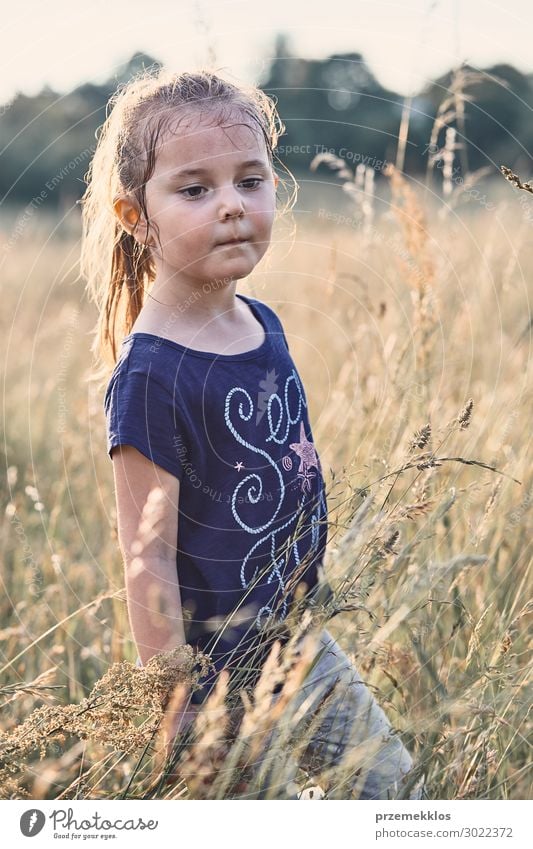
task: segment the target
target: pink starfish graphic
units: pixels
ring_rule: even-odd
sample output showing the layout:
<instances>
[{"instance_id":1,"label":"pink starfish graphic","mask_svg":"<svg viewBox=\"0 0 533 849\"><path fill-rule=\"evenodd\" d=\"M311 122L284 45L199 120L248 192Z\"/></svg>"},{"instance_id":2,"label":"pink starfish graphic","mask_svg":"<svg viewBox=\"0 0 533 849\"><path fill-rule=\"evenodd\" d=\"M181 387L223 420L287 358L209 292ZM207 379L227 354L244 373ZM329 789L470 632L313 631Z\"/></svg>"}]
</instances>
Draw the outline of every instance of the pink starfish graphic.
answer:
<instances>
[{"instance_id":1,"label":"pink starfish graphic","mask_svg":"<svg viewBox=\"0 0 533 849\"><path fill-rule=\"evenodd\" d=\"M305 432L302 420L300 423L300 443L293 443L289 446L300 457L300 464L298 470L298 477L303 478L303 489L310 489L310 479L315 475L309 471L313 466L319 471L319 460L313 443L308 441Z\"/></svg>"},{"instance_id":2,"label":"pink starfish graphic","mask_svg":"<svg viewBox=\"0 0 533 849\"><path fill-rule=\"evenodd\" d=\"M302 490L310 492L311 490L311 480L316 476L315 473L306 469L303 473L298 473L298 477L302 479Z\"/></svg>"}]
</instances>

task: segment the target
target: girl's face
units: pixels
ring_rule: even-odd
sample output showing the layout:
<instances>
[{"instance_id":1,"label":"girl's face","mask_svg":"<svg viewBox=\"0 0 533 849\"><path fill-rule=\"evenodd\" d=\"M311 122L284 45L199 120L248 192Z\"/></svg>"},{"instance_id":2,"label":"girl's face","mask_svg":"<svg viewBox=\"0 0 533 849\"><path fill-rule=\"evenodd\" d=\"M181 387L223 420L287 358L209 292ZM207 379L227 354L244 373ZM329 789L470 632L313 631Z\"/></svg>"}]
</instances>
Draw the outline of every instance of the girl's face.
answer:
<instances>
[{"instance_id":1,"label":"girl's face","mask_svg":"<svg viewBox=\"0 0 533 849\"><path fill-rule=\"evenodd\" d=\"M270 241L276 206L275 190L279 179L273 172L261 132L237 116L223 126L215 125L213 119L204 120L190 109L174 132L162 134L153 174L146 186L146 206L151 227L149 243L156 265L158 278L187 282L193 286L221 280L236 280L249 275L265 253Z\"/></svg>"}]
</instances>

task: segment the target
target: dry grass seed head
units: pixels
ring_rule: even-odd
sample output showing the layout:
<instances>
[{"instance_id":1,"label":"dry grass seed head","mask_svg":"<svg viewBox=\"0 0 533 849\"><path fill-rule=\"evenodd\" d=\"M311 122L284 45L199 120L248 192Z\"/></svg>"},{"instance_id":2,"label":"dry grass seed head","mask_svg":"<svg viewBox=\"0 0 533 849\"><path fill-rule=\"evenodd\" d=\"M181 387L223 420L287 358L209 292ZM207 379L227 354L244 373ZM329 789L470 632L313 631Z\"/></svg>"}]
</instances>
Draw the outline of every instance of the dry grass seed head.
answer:
<instances>
[{"instance_id":1,"label":"dry grass seed head","mask_svg":"<svg viewBox=\"0 0 533 849\"><path fill-rule=\"evenodd\" d=\"M474 403L472 398L470 398L460 413L458 419L461 429L465 429L469 427L471 419Z\"/></svg>"},{"instance_id":2,"label":"dry grass seed head","mask_svg":"<svg viewBox=\"0 0 533 849\"><path fill-rule=\"evenodd\" d=\"M162 719L165 705L176 684L181 681L194 686L198 677L206 672L210 661L204 655L196 654L191 646L181 646L171 651L156 655L143 667L139 668L126 661L114 664L94 686L89 695L78 704L55 706L44 706L37 709L10 734L0 734L0 756L4 761L15 761L36 748L45 756L46 742L55 739L65 740L66 735L72 735L127 752L134 751L149 741Z\"/></svg>"},{"instance_id":3,"label":"dry grass seed head","mask_svg":"<svg viewBox=\"0 0 533 849\"><path fill-rule=\"evenodd\" d=\"M409 444L409 453L425 448L428 444L430 440L432 431L430 423L427 424L415 432Z\"/></svg>"}]
</instances>

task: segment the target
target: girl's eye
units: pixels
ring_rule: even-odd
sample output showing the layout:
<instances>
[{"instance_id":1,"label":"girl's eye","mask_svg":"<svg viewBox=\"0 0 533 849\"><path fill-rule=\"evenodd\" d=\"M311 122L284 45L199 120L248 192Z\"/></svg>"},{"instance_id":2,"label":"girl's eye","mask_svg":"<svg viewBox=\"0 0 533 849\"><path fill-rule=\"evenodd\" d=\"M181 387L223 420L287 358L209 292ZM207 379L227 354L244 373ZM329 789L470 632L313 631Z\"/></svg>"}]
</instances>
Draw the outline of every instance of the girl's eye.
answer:
<instances>
[{"instance_id":1,"label":"girl's eye","mask_svg":"<svg viewBox=\"0 0 533 849\"><path fill-rule=\"evenodd\" d=\"M207 191L204 186L196 185L179 190L179 193L183 195L188 199L194 200L202 197L203 192ZM256 190L263 181L262 178L246 178L239 183L247 190Z\"/></svg>"},{"instance_id":2,"label":"girl's eye","mask_svg":"<svg viewBox=\"0 0 533 849\"><path fill-rule=\"evenodd\" d=\"M253 189L258 188L259 184L263 181L262 180L261 178L247 178L241 182L243 185L252 183L257 185L246 185L245 187L248 189Z\"/></svg>"},{"instance_id":3,"label":"girl's eye","mask_svg":"<svg viewBox=\"0 0 533 849\"><path fill-rule=\"evenodd\" d=\"M204 187L197 185L199 186L194 186L188 187L182 190L180 190L180 194L184 195L190 199L195 199L201 196L200 191L201 193ZM194 193L192 194L186 194L188 193Z\"/></svg>"}]
</instances>

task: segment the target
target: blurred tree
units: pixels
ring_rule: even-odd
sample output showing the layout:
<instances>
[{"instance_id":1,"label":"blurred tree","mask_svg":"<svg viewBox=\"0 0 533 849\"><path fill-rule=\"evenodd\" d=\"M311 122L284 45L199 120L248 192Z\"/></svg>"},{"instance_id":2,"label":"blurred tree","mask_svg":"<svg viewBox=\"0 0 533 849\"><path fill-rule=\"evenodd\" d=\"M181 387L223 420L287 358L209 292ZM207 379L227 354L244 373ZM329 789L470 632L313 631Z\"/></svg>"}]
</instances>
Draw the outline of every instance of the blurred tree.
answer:
<instances>
[{"instance_id":1,"label":"blurred tree","mask_svg":"<svg viewBox=\"0 0 533 849\"><path fill-rule=\"evenodd\" d=\"M84 190L84 176L89 166L96 143L95 132L105 119L106 103L118 84L126 81L143 68L163 66L150 55L137 52L114 75L101 85L86 83L67 93L61 94L46 86L34 98L19 93L0 116L0 198L2 204L29 204L53 207L63 206L66 198L80 198Z\"/></svg>"},{"instance_id":2,"label":"blurred tree","mask_svg":"<svg viewBox=\"0 0 533 849\"><path fill-rule=\"evenodd\" d=\"M276 35L273 57L259 85L269 94L274 95L288 132L280 139L279 155L300 179L309 176L309 164L318 151L330 150L346 159L352 169L359 162L395 161L404 96L383 87L373 74L360 53L335 54L323 60L308 60L294 55L287 33ZM139 50L103 84L86 83L63 95L46 86L32 98L20 93L0 111L0 196L2 204L33 204L61 207L84 194L84 179L95 145L95 131L104 121L107 101L118 85L144 69L163 66L159 61ZM450 124L457 126L459 142L465 135L465 148L457 162L466 161L471 171L488 164L497 172L502 160L511 167L520 162L521 173L528 173L533 145L533 125L528 117L533 103L533 75L525 75L507 63L480 71L465 65L461 70L466 81L461 122L452 116ZM427 85L412 99L404 168L409 173L423 173L427 165L427 148L436 114L457 89L457 74L451 71ZM443 145L445 127L439 133L438 144ZM323 179L335 180L334 176L324 173Z\"/></svg>"},{"instance_id":3,"label":"blurred tree","mask_svg":"<svg viewBox=\"0 0 533 849\"><path fill-rule=\"evenodd\" d=\"M484 166L491 166L497 171L501 162L515 162L527 155L531 167L529 152L533 147L533 127L529 117L533 103L533 75L526 76L509 64L497 64L481 71L466 64L463 69L467 83L464 90L464 127L458 126L458 142L464 144L469 170L473 171ZM453 75L451 71L430 83L421 94L428 108L430 119L424 126L424 134L427 141L427 130L438 107L454 88ZM438 135L438 146L444 145L444 127ZM450 124L457 127L457 122L452 116ZM428 142L420 139L422 145ZM411 168L415 163L411 160Z\"/></svg>"}]
</instances>

